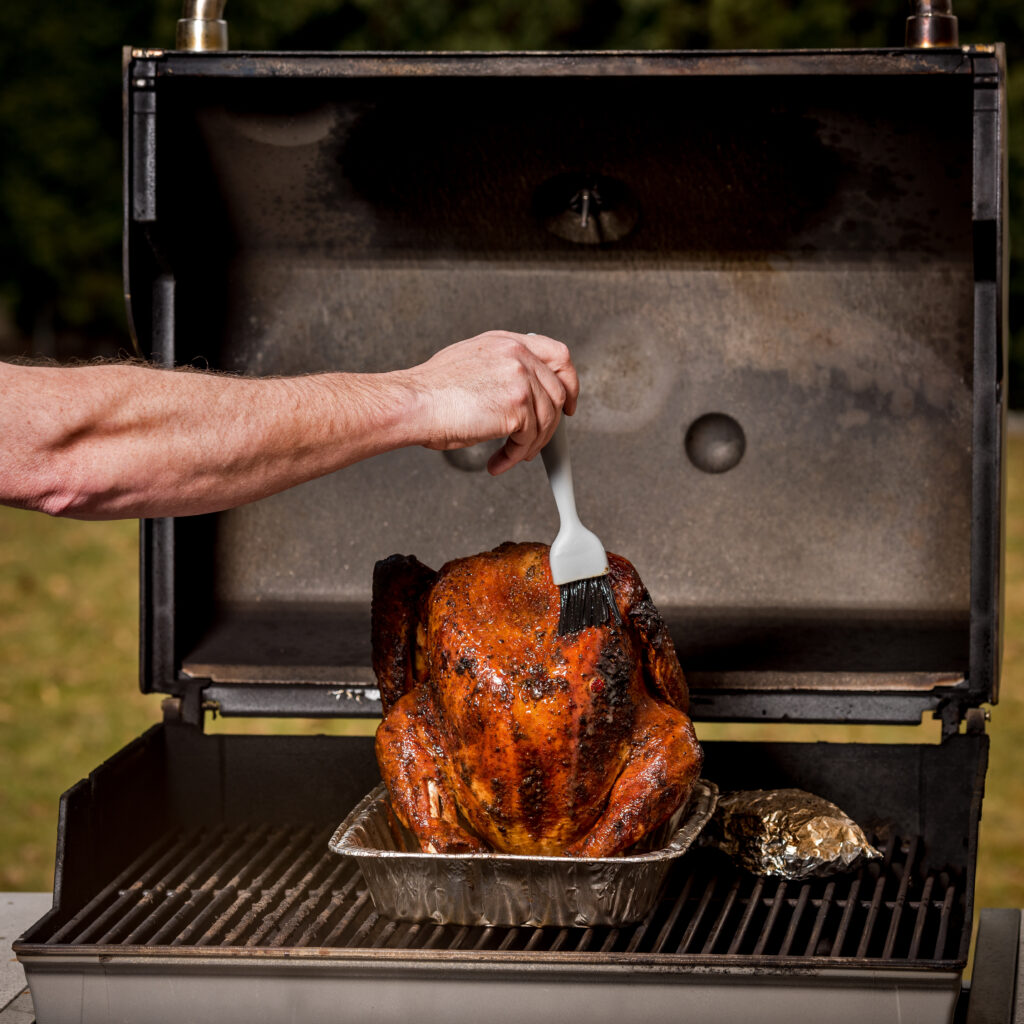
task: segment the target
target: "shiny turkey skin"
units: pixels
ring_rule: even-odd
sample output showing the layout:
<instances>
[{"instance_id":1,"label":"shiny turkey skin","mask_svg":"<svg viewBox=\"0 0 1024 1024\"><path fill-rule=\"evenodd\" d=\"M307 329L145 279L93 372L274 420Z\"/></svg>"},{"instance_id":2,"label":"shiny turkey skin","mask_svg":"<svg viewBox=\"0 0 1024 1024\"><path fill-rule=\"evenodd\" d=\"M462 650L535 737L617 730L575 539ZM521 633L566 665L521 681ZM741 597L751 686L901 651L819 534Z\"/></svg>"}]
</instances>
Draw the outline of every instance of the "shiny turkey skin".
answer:
<instances>
[{"instance_id":1,"label":"shiny turkey skin","mask_svg":"<svg viewBox=\"0 0 1024 1024\"><path fill-rule=\"evenodd\" d=\"M377 757L396 814L428 851L448 853L490 849L518 854L602 857L620 853L664 821L687 796L700 771L702 755L686 711L688 694L671 639L634 568L624 559L610 555L610 580L622 621L558 637L558 588L551 581L546 544L506 544L491 552L450 562L433 578L418 561L397 557L378 563L374 584L374 658L386 714L377 734Z\"/></svg>"}]
</instances>

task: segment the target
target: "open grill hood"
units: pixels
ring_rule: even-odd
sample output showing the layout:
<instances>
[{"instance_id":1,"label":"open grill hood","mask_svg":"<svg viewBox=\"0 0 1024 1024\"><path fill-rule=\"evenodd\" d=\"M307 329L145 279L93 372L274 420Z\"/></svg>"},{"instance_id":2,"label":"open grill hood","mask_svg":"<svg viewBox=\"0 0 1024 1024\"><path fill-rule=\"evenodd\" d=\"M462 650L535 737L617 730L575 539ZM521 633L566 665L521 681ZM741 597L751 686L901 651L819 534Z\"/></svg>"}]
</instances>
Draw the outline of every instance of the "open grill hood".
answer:
<instances>
[{"instance_id":1,"label":"open grill hood","mask_svg":"<svg viewBox=\"0 0 1024 1024\"><path fill-rule=\"evenodd\" d=\"M997 697L1003 340L1003 118L999 51L984 47L945 51L555 55L141 54L128 62L127 280L139 347L158 361L258 374L397 368L426 358L441 345L492 327L541 331L569 341L582 375L583 401L570 425L583 515L610 547L634 561L672 630L700 718L916 722L929 710L957 723L967 708ZM399 549L433 565L510 540L553 538L557 523L538 465L490 480L479 454L403 449L236 511L146 525L144 687L207 702L225 714L379 714L368 654L369 588L374 560ZM599 195L584 229L579 208L583 188Z\"/></svg>"}]
</instances>

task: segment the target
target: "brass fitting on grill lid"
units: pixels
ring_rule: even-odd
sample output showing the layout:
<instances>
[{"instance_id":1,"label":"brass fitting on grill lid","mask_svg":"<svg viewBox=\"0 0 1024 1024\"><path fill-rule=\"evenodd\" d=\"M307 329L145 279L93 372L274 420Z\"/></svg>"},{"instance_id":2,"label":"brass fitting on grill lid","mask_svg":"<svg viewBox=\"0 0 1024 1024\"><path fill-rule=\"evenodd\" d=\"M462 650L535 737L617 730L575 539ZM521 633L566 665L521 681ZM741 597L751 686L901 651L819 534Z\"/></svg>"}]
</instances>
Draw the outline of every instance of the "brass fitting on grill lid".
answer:
<instances>
[{"instance_id":1,"label":"brass fitting on grill lid","mask_svg":"<svg viewBox=\"0 0 1024 1024\"><path fill-rule=\"evenodd\" d=\"M906 20L906 47L911 48L954 47L959 46L958 21L952 10L952 0L909 0L913 12Z\"/></svg>"},{"instance_id":2,"label":"brass fitting on grill lid","mask_svg":"<svg viewBox=\"0 0 1024 1024\"><path fill-rule=\"evenodd\" d=\"M177 21L176 48L180 51L226 51L228 47L228 23L222 18L226 0L184 0L181 20Z\"/></svg>"}]
</instances>

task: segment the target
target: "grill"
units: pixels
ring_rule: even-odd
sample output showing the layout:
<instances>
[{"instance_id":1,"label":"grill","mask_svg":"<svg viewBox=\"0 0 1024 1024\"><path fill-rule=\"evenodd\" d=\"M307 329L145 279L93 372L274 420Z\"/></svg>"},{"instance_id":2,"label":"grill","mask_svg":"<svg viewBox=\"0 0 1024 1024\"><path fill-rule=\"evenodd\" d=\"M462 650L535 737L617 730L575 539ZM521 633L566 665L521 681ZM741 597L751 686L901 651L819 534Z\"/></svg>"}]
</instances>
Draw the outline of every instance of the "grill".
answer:
<instances>
[{"instance_id":1,"label":"grill","mask_svg":"<svg viewBox=\"0 0 1024 1024\"><path fill-rule=\"evenodd\" d=\"M647 920L624 928L474 928L396 922L377 915L358 871L325 848L336 825L380 780L367 738L205 735L204 715L338 717L380 714L369 654L369 588L374 560L401 549L433 565L510 540L553 537L556 523L539 466L486 480L481 452L398 451L235 511L142 524L142 689L166 694L164 720L62 797L53 910L17 942L40 1022L334 1020L501 1022L578 1016L591 1022L674 1021L695 1006L704 1020L952 1021L970 945L977 839L988 747L981 707L999 695L1005 160L1002 51L996 46L958 49L684 54L289 54L129 52L125 64L125 274L139 351L157 361L258 374L385 369L426 359L441 343L497 326L540 331L571 341L586 395L571 429L584 519L638 567L671 631L691 686L697 731L706 720L902 723L942 720L941 744L706 743L703 774L723 789L801 787L835 802L870 832L884 857L849 875L797 884L749 877L708 847L684 855Z\"/></svg>"}]
</instances>

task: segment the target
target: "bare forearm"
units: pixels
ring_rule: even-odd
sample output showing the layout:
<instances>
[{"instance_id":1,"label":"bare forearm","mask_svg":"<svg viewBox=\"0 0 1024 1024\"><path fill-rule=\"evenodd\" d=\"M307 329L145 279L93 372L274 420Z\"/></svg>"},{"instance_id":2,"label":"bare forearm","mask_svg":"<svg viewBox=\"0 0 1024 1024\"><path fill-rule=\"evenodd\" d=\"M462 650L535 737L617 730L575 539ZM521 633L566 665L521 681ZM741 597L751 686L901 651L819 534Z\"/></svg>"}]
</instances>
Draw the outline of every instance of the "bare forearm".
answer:
<instances>
[{"instance_id":1,"label":"bare forearm","mask_svg":"<svg viewBox=\"0 0 1024 1024\"><path fill-rule=\"evenodd\" d=\"M371 375L332 374L261 380L220 375L161 371L139 366L113 365L76 368L3 367L0 424L9 440L0 454L0 501L82 519L193 514L220 510L260 498L394 447L426 442L419 394L403 373Z\"/></svg>"},{"instance_id":2,"label":"bare forearm","mask_svg":"<svg viewBox=\"0 0 1024 1024\"><path fill-rule=\"evenodd\" d=\"M505 444L488 465L495 475L534 457L551 436L562 410L574 412L579 382L566 346L547 337L492 331L446 347L418 367L381 374L328 374L266 379L166 370L124 364L70 368L12 366L0 362L0 503L83 519L190 515L221 510L252 501L388 450L418 443L434 449L456 448L504 436Z\"/></svg>"}]
</instances>

